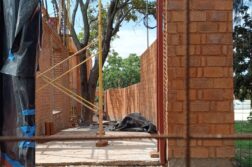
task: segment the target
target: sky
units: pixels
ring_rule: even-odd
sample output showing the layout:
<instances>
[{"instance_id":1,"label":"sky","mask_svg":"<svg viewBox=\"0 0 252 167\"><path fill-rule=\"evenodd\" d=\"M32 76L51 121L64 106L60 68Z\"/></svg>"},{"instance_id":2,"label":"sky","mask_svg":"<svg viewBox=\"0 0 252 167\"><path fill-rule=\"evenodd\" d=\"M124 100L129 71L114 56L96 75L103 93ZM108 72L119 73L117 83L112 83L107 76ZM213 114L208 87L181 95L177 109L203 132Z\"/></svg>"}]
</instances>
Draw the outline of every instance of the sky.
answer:
<instances>
[{"instance_id":1,"label":"sky","mask_svg":"<svg viewBox=\"0 0 252 167\"><path fill-rule=\"evenodd\" d=\"M120 56L124 58L128 57L129 54L134 53L135 53L140 56L147 48L148 44L150 45L155 41L156 37L156 29L150 30L149 28L148 32L149 36L149 40L148 40L146 27L143 25L143 21L139 21L141 22L134 22L124 23L120 29L119 33L117 35L119 36L112 42L111 47L111 51L112 49L119 53L119 57ZM75 26L77 32L80 32L83 24L82 21L80 14L77 13L77 16ZM49 14L53 14L52 4L51 6L49 2L48 7L49 5ZM155 20L151 20L151 25L156 25Z\"/></svg>"},{"instance_id":2,"label":"sky","mask_svg":"<svg viewBox=\"0 0 252 167\"><path fill-rule=\"evenodd\" d=\"M149 46L150 45L155 41L156 37L156 29L152 30L149 30L149 41L147 35L147 30L143 23L136 25L136 23L128 23L128 25L124 25L120 28L122 29L118 32L119 38L114 40L112 43L112 49L113 49L117 52L118 52L121 57L126 57L131 53L135 53L140 56L147 48L149 42Z\"/></svg>"}]
</instances>

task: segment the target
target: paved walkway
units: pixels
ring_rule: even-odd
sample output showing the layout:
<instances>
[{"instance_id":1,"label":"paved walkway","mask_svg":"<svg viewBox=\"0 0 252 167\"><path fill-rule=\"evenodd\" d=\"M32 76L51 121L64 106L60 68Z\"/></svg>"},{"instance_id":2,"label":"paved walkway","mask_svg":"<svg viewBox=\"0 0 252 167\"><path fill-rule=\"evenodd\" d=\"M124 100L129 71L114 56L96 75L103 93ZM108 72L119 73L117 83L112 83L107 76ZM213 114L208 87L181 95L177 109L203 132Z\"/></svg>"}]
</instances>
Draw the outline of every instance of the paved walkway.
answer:
<instances>
[{"instance_id":1,"label":"paved walkway","mask_svg":"<svg viewBox=\"0 0 252 167\"><path fill-rule=\"evenodd\" d=\"M95 146L96 141L79 141L49 142L41 144L37 144L36 151L36 165L48 166L71 165L95 165L124 164L128 164L132 166L143 164L153 165L158 164L158 158L150 158L150 152L156 150L156 140L143 139L141 140L123 140L109 141L109 145L105 147L99 148ZM87 128L73 128L62 131L55 135L69 135L67 136L89 135L91 136L96 134L96 130ZM149 135L148 133L130 132L106 132L106 135L118 136L119 135Z\"/></svg>"}]
</instances>

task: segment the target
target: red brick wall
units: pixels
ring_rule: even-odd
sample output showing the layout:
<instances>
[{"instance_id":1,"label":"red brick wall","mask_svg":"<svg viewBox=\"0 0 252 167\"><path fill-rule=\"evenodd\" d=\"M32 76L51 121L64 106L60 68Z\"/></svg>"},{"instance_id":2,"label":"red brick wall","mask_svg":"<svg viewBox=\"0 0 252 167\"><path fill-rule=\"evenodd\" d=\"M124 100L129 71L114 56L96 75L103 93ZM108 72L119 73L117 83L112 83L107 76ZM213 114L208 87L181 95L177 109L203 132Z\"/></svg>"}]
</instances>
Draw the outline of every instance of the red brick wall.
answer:
<instances>
[{"instance_id":1,"label":"red brick wall","mask_svg":"<svg viewBox=\"0 0 252 167\"><path fill-rule=\"evenodd\" d=\"M190 108L191 135L215 135L234 134L233 95L232 51L232 14L233 0L191 0L190 7L191 13L190 32L189 36L190 40ZM183 43L184 31L184 0L166 0L165 10L165 23L164 36L165 48L164 52L165 74L166 87L165 95L166 131L169 135L176 135L180 136L184 135L184 94L185 90L184 83L184 57L185 55ZM195 158L209 158L213 157L224 158L230 158L234 157L234 151L233 142L221 141L208 141L199 140L191 142L191 156ZM169 140L168 145L169 158L180 158L184 157L184 142Z\"/></svg>"},{"instance_id":2,"label":"red brick wall","mask_svg":"<svg viewBox=\"0 0 252 167\"><path fill-rule=\"evenodd\" d=\"M106 104L105 104L108 115L111 120L121 120L125 116L130 113L135 112L140 112L142 115L156 124L156 85L156 43L154 43L149 49L145 51L141 57L141 82L137 84L130 86L126 88L118 89L111 89L106 91L105 94Z\"/></svg>"},{"instance_id":3,"label":"red brick wall","mask_svg":"<svg viewBox=\"0 0 252 167\"><path fill-rule=\"evenodd\" d=\"M74 69L69 75L70 81L70 89L75 92L75 93L80 95L81 94L80 89L80 68L78 68ZM79 116L78 117L80 116L81 106L78 102L72 99L70 101L72 107L74 107L77 112L75 113ZM69 60L69 68L72 68L79 63L79 57L77 56L74 57ZM76 51L77 53L77 49L76 48L69 54L71 55L75 53Z\"/></svg>"},{"instance_id":4,"label":"red brick wall","mask_svg":"<svg viewBox=\"0 0 252 167\"><path fill-rule=\"evenodd\" d=\"M108 113L109 119L112 120L120 120L125 116L130 113L135 112L140 112L139 105L139 84L135 84L126 88L116 89L111 89L105 92L106 100L106 110Z\"/></svg>"},{"instance_id":5,"label":"red brick wall","mask_svg":"<svg viewBox=\"0 0 252 167\"><path fill-rule=\"evenodd\" d=\"M45 134L45 122L53 122L54 126L54 133L62 129L70 126L70 98L53 87L49 86L44 89L36 93L36 108L37 112L36 119L37 131L37 135L41 135ZM39 65L39 72L42 72L59 62L68 57L68 52L64 46L63 46L61 41L55 30L47 24L48 23L43 22L43 35L42 48L40 52ZM47 76L51 78L55 78L60 75L68 69L68 62L66 62L56 68L50 72L47 73ZM69 75L65 76L57 82L69 88ZM45 83L42 78L38 78L36 82L36 87L37 89L44 85ZM53 110L61 111L58 115L53 115Z\"/></svg>"},{"instance_id":6,"label":"red brick wall","mask_svg":"<svg viewBox=\"0 0 252 167\"><path fill-rule=\"evenodd\" d=\"M145 51L141 57L141 79L139 91L139 96L140 112L142 112L145 117L152 121L156 126L157 118L157 104L156 100L157 90L156 84L157 80L157 65L156 67L157 62L156 57L157 59L157 45L155 41L150 47L150 48Z\"/></svg>"},{"instance_id":7,"label":"red brick wall","mask_svg":"<svg viewBox=\"0 0 252 167\"><path fill-rule=\"evenodd\" d=\"M81 95L81 90L80 73L80 67L76 68L69 74L70 82L70 89L76 93L76 94ZM81 114L82 105L78 102L75 100L71 99L71 106L75 108L78 119L80 118ZM70 69L74 67L75 66L80 63L80 55L77 55L69 60L69 67ZM86 62L87 64L87 73L88 79L92 68L92 59L90 59ZM75 49L69 49L73 51L69 53L71 55L77 52L77 48L73 48ZM73 41L71 39L70 44L70 45L74 45Z\"/></svg>"}]
</instances>

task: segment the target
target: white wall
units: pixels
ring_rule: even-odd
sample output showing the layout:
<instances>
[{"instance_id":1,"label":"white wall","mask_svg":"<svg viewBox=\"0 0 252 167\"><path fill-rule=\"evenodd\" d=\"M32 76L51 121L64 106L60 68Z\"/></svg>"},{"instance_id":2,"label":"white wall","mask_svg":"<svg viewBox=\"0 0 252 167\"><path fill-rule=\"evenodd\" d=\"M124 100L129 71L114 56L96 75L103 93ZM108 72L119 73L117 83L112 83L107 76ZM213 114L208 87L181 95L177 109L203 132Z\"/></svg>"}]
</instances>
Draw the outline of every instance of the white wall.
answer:
<instances>
[{"instance_id":1,"label":"white wall","mask_svg":"<svg viewBox=\"0 0 252 167\"><path fill-rule=\"evenodd\" d=\"M252 112L251 105L251 101L249 100L245 100L242 102L239 100L234 100L234 107L235 117L235 121L247 121L247 117L248 117L250 112Z\"/></svg>"}]
</instances>

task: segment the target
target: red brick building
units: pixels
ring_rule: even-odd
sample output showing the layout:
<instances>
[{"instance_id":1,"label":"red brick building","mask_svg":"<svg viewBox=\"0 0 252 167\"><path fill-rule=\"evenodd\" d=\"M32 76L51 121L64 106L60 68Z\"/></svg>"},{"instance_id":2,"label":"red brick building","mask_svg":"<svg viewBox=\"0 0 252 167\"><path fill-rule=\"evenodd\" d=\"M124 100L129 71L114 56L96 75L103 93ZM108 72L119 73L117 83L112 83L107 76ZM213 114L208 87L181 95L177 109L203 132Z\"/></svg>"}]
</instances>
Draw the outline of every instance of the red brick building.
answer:
<instances>
[{"instance_id":1,"label":"red brick building","mask_svg":"<svg viewBox=\"0 0 252 167\"><path fill-rule=\"evenodd\" d=\"M56 88L50 85L47 86L47 87L36 93L36 103L37 113L36 117L37 131L37 135L52 134L57 132L63 129L68 128L72 126L73 122L72 118L75 117L75 121L78 121L80 114L81 109L81 105L69 96L64 93ZM39 69L38 73L43 72L53 66L64 60L76 52L78 51L70 37L66 37L66 45L63 44L62 39L57 32L57 26L58 22L57 18L43 18L43 30L42 47L40 51L39 65ZM76 68L70 72L55 83L57 83L62 85L68 89L76 93L76 94L80 94L80 68ZM79 63L79 55L76 55L55 68L45 75L51 79L54 79L61 75L65 72L72 68ZM47 83L41 77L37 78L36 89L38 89ZM92 63L92 59L87 62L87 69L91 69ZM48 128L46 130L46 126L49 122Z\"/></svg>"},{"instance_id":2,"label":"red brick building","mask_svg":"<svg viewBox=\"0 0 252 167\"><path fill-rule=\"evenodd\" d=\"M70 127L71 102L70 98L61 92L57 89L50 85L36 93L36 108L37 112L36 119L37 131L37 135L43 135L46 133L45 126L46 123L51 122L53 123L52 130L52 134L64 128ZM68 50L63 44L61 40L60 36L57 35L57 32L53 22L48 23L44 19L43 24L43 32L42 47L40 51L39 65L39 69L38 73L46 70L69 56ZM69 69L69 61L66 62L47 73L47 77L53 79L60 75L64 72ZM61 79L56 82L68 88L70 87L69 76L68 74ZM37 90L46 83L42 77L37 79L36 88Z\"/></svg>"}]
</instances>

